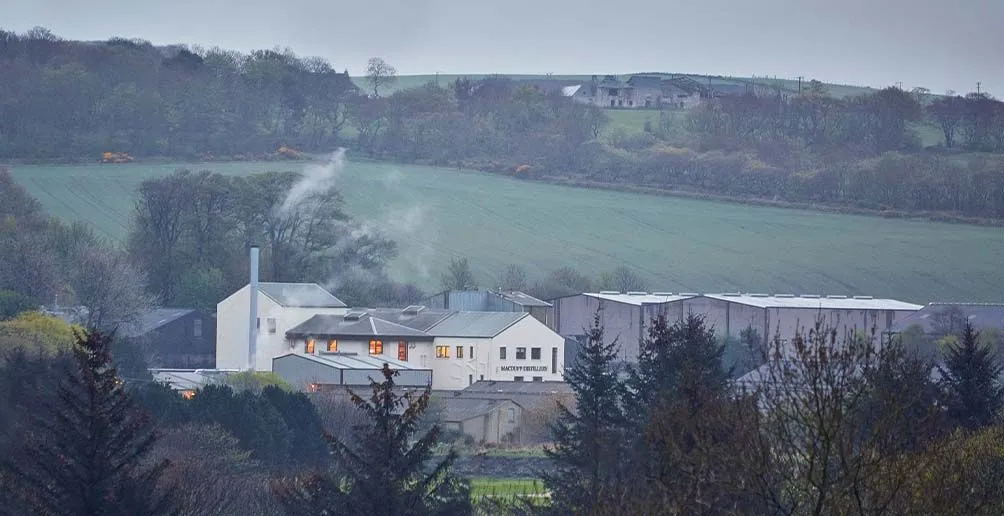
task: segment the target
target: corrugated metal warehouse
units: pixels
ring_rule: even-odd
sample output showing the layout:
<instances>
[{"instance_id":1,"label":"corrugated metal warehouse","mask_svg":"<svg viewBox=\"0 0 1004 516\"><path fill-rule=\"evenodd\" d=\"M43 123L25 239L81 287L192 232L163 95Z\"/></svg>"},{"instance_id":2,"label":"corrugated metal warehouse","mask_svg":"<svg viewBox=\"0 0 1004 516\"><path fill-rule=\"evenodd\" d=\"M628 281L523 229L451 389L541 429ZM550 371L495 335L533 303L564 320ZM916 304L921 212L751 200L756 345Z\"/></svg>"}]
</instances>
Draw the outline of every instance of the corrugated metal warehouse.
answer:
<instances>
[{"instance_id":1,"label":"corrugated metal warehouse","mask_svg":"<svg viewBox=\"0 0 1004 516\"><path fill-rule=\"evenodd\" d=\"M878 299L867 296L837 296L731 293L721 294L618 292L599 292L568 296L554 300L556 331L563 336L574 338L583 335L592 322L595 313L601 308L601 322L605 330L605 339L608 343L616 339L621 348L621 359L634 361L637 357L641 340L645 338L647 326L653 318L663 314L671 322L681 320L690 313L704 315L707 323L720 336L738 337L744 329L753 328L765 343L776 335L788 340L799 328L809 328L821 317L825 324L841 330L889 331L896 322L919 310L923 306L890 299Z\"/></svg>"}]
</instances>

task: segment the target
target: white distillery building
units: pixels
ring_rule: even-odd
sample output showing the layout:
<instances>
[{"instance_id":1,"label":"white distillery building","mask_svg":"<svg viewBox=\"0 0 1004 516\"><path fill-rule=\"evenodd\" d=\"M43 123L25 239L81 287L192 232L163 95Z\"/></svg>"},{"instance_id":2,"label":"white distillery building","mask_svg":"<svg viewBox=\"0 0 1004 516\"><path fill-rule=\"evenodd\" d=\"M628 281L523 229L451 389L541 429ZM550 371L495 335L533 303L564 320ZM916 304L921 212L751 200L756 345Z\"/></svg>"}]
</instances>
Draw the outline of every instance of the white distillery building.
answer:
<instances>
[{"instance_id":1,"label":"white distillery building","mask_svg":"<svg viewBox=\"0 0 1004 516\"><path fill-rule=\"evenodd\" d=\"M411 306L404 309L351 310L344 314L319 314L286 331L287 347L282 354L293 353L315 355L331 353L344 353L396 362L418 370L432 370L432 389L443 390L459 390L481 380L493 380L537 382L562 381L564 369L564 339L537 319L524 312L470 312L427 309L421 306Z\"/></svg>"},{"instance_id":2,"label":"white distillery building","mask_svg":"<svg viewBox=\"0 0 1004 516\"><path fill-rule=\"evenodd\" d=\"M258 284L256 324L257 331L254 360L249 364L249 339L251 288L250 283L217 304L216 368L229 369L271 371L273 358L289 353L285 335L287 331L318 314L343 315L348 311L347 305L315 283L274 283L264 282Z\"/></svg>"},{"instance_id":3,"label":"white distillery building","mask_svg":"<svg viewBox=\"0 0 1004 516\"><path fill-rule=\"evenodd\" d=\"M764 343L778 335L783 339L790 339L797 330L811 328L818 319L839 330L875 331L880 334L889 331L898 322L924 307L920 305L889 299L880 299L867 296L809 295L729 293L722 294L619 292L606 291L569 296L553 300L556 332L566 337L580 338L591 325L596 312L601 309L601 322L605 330L605 340L609 343L616 339L620 347L620 359L631 361L637 360L640 342L647 336L647 328L652 319L662 314L671 323L681 320L691 313L702 315L718 336L738 338L743 330L753 328Z\"/></svg>"}]
</instances>

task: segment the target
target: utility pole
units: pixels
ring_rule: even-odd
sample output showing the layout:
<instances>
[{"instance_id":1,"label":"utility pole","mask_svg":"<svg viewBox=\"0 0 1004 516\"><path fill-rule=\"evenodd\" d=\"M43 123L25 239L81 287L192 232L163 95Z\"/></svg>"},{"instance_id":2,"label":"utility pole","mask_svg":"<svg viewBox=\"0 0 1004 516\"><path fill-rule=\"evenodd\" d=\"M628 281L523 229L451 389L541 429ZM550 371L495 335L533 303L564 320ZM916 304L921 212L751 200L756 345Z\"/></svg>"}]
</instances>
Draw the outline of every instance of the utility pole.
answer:
<instances>
[{"instance_id":1,"label":"utility pole","mask_svg":"<svg viewBox=\"0 0 1004 516\"><path fill-rule=\"evenodd\" d=\"M981 82L979 81L977 81L977 94L979 95L981 92Z\"/></svg>"},{"instance_id":2,"label":"utility pole","mask_svg":"<svg viewBox=\"0 0 1004 516\"><path fill-rule=\"evenodd\" d=\"M802 82L804 78L803 76L799 76L797 77L798 83L798 89L799 95L802 91Z\"/></svg>"}]
</instances>

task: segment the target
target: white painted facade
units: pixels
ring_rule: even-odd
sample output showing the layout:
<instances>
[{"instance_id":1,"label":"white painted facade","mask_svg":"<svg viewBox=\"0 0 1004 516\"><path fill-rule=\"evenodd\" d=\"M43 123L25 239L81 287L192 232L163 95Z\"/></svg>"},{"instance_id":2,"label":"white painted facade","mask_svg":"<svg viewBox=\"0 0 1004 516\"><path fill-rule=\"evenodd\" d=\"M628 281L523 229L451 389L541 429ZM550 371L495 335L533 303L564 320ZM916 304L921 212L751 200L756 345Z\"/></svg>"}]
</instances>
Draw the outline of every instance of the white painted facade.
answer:
<instances>
[{"instance_id":1,"label":"white painted facade","mask_svg":"<svg viewBox=\"0 0 1004 516\"><path fill-rule=\"evenodd\" d=\"M248 364L248 343L250 294L251 290L249 284L244 287L217 304L217 322L216 365L217 369L236 369L245 370L250 367L259 371L272 371L272 359L290 353L290 345L284 336L287 331L317 314L345 315L347 308L290 307L282 305L260 291L258 297L258 315L259 327L254 364Z\"/></svg>"},{"instance_id":2,"label":"white painted facade","mask_svg":"<svg viewBox=\"0 0 1004 516\"><path fill-rule=\"evenodd\" d=\"M434 336L431 340L409 340L387 337L371 337L382 341L382 355L370 355L370 337L344 338L337 339L337 351L373 357L382 356L392 359L404 358L405 362L417 368L432 369L433 390L460 390L480 380L511 381L518 379L525 381L563 381L564 363L564 339L537 319L528 314L493 337ZM306 353L307 345L305 337L292 340L283 353ZM314 353L328 350L326 340L319 338L314 341ZM437 357L437 347L446 347L447 357ZM399 356L399 346L403 343L407 348L407 357ZM523 358L517 358L519 348L523 350ZM462 348L463 358L458 357L458 348Z\"/></svg>"}]
</instances>

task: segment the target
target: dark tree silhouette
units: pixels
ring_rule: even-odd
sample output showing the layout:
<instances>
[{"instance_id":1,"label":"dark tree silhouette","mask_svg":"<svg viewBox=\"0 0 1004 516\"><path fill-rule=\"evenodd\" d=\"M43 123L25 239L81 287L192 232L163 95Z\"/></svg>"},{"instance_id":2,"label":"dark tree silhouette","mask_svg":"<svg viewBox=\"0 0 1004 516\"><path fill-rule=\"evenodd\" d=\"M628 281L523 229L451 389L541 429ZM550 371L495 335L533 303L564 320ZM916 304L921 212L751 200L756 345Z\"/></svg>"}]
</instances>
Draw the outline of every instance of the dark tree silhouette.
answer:
<instances>
[{"instance_id":1,"label":"dark tree silhouette","mask_svg":"<svg viewBox=\"0 0 1004 516\"><path fill-rule=\"evenodd\" d=\"M997 419L1004 404L1004 388L1001 383L1002 366L998 363L991 348L979 344L979 332L967 321L964 327L959 344L949 344L943 366L939 366L949 419L956 425L969 429L984 427L993 424Z\"/></svg>"}]
</instances>

